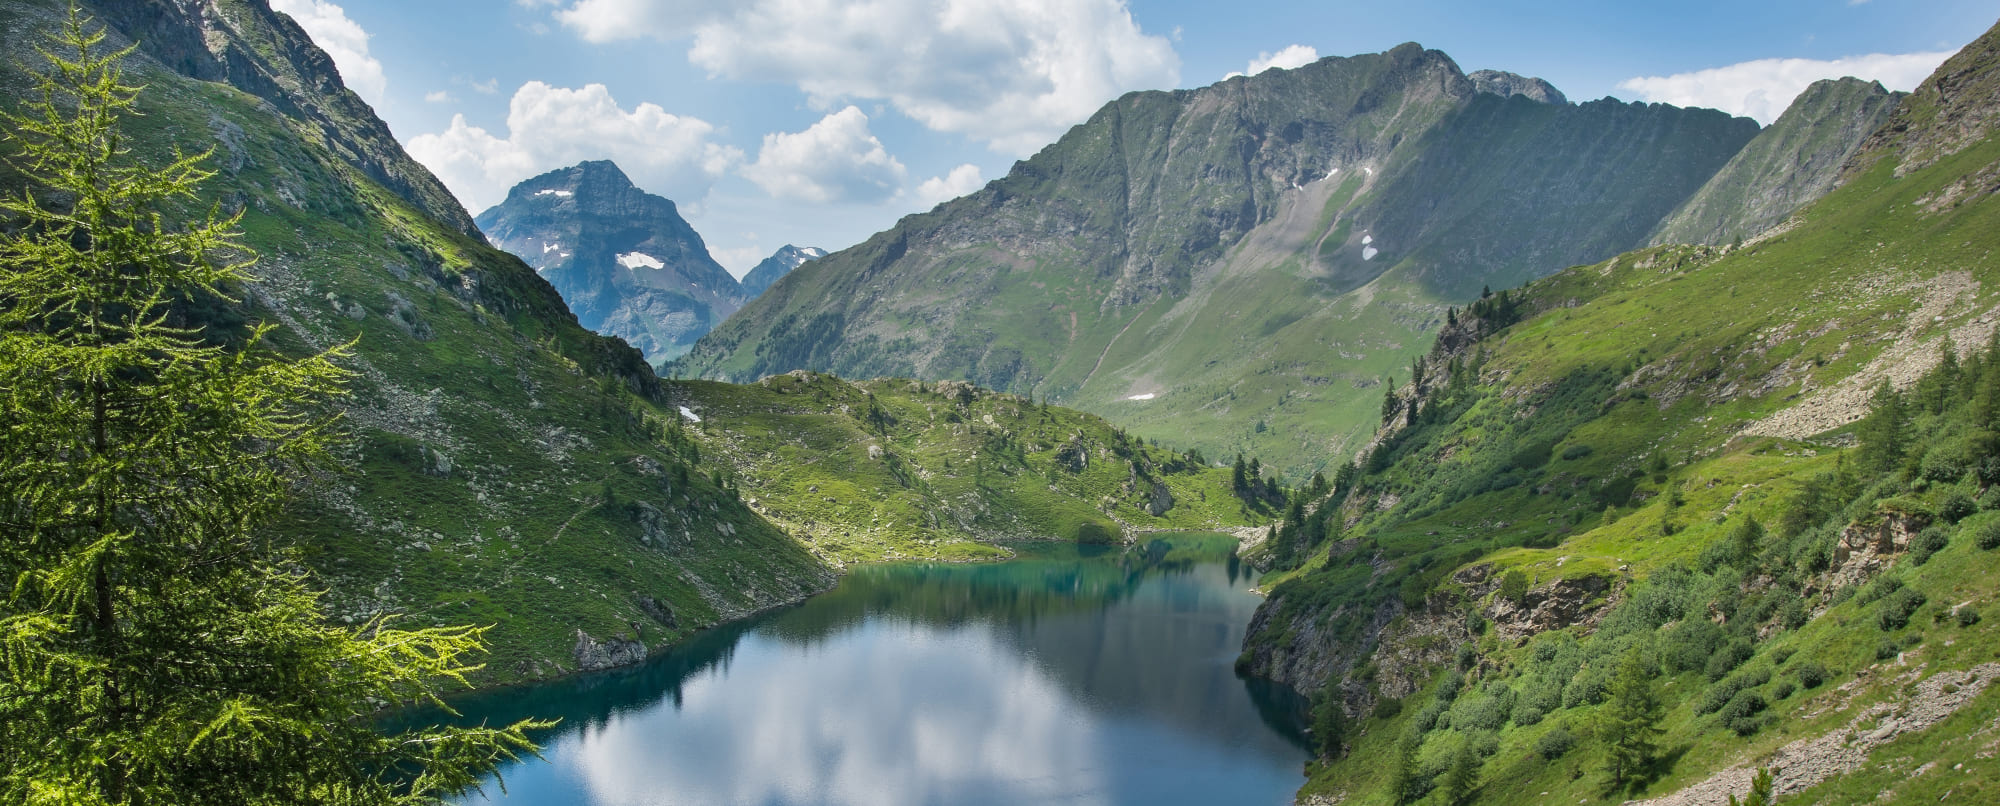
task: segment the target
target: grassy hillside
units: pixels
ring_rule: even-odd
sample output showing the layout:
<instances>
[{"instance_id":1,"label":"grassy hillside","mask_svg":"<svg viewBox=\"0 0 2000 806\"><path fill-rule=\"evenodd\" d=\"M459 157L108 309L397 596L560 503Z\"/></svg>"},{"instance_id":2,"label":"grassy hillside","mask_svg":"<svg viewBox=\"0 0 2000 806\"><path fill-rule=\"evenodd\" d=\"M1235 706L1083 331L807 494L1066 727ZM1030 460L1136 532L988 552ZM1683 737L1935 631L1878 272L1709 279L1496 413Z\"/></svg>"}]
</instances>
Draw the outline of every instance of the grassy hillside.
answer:
<instances>
[{"instance_id":1,"label":"grassy hillside","mask_svg":"<svg viewBox=\"0 0 2000 806\"><path fill-rule=\"evenodd\" d=\"M1448 305L1464 303L1484 285L1507 285L1632 248L1757 132L1755 123L1716 112L1603 101L1579 106L1481 93L1446 55L1407 44L1383 53L1331 59L1187 91L1134 93L1119 99L989 186L792 273L703 340L673 368L679 374L745 382L794 369L969 382L1080 408L1126 423L1138 434L1216 455L1254 452L1296 480L1355 450L1372 430L1376 387L1424 349Z\"/></svg>"},{"instance_id":2,"label":"grassy hillside","mask_svg":"<svg viewBox=\"0 0 2000 806\"><path fill-rule=\"evenodd\" d=\"M702 419L688 429L707 454L730 466L730 481L757 512L803 540L815 555L832 563L908 558L989 559L1006 554L982 540L1017 538L1112 542L1143 531L1212 529L1265 523L1274 518L1283 498L1266 483L1238 490L1230 468L1209 467L1207 460L1148 444L1095 416L949 381L934 385L899 379L852 383L829 375L796 372L744 386L690 380L671 384L674 399Z\"/></svg>"},{"instance_id":3,"label":"grassy hillside","mask_svg":"<svg viewBox=\"0 0 2000 806\"><path fill-rule=\"evenodd\" d=\"M2000 309L2000 208L1985 177L2000 163L2000 140L1987 134L1941 146L1935 138L1864 148L1848 183L1805 211L1794 229L1739 248L1657 247L1566 272L1452 313L1415 380L1385 395L1378 443L1326 499L1289 517L1272 557L1293 560L1264 581L1271 590L1240 664L1319 694L1346 712L1345 756L1314 767L1306 792L1354 803L1447 802L1537 803L1686 794L1700 804L1746 793L1750 767L1776 767L1778 792L1810 803L1987 801L2000 787L1991 764L2000 638L1983 614L1995 602L2000 536L1992 514L2000 367L1988 355ZM1633 657L1664 706L1655 760L1619 785L1606 770L1615 671ZM1938 72L1960 87L1991 86L1992 32ZM1921 111L1898 113L1890 128L1922 130ZM1958 120L1972 99L1957 93Z\"/></svg>"},{"instance_id":4,"label":"grassy hillside","mask_svg":"<svg viewBox=\"0 0 2000 806\"><path fill-rule=\"evenodd\" d=\"M128 80L146 86L127 134L144 159L215 145L207 200L244 213L245 241L260 253L256 282L231 291L241 304L212 300L187 306L182 315L225 343L259 320L281 325L273 336L282 348L302 352L353 343L351 396L341 404L348 435L344 470L304 484L289 520L273 528L318 572L331 617L356 624L378 613L400 613L413 624L494 624L486 683L549 675L640 652L719 621L798 598L832 584L825 565L710 481L692 451L671 441L656 379L631 347L581 330L554 291L525 265L444 217L377 181L368 165L412 165L361 103L339 85L330 63L295 27L260 3L213 0L192 15L152 4L106 4L103 20L141 20L149 40L128 64ZM8 33L0 66L0 98L14 99L28 84L20 70L42 63L31 49L60 17L64 3L0 2L0 24ZM649 540L642 504L675 515L671 541ZM424 176L403 183L419 190L435 182ZM0 181L12 189L21 181L9 172Z\"/></svg>"}]
</instances>

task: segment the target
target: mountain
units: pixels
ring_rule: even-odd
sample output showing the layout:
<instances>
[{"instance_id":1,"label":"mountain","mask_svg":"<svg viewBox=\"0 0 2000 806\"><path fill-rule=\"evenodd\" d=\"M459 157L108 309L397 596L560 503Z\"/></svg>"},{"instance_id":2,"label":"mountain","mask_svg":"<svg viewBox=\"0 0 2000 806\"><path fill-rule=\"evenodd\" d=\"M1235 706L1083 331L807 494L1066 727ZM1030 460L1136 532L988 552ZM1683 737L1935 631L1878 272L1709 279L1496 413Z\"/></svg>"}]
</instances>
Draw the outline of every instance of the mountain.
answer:
<instances>
[{"instance_id":1,"label":"mountain","mask_svg":"<svg viewBox=\"0 0 2000 806\"><path fill-rule=\"evenodd\" d=\"M750 295L710 255L701 238L679 214L674 202L639 189L610 161L589 161L528 179L511 189L506 200L477 216L476 223L496 245L522 258L557 289L583 326L598 333L623 338L656 363L678 357L698 338L737 310Z\"/></svg>"},{"instance_id":2,"label":"mountain","mask_svg":"<svg viewBox=\"0 0 2000 806\"><path fill-rule=\"evenodd\" d=\"M229 292L241 304L191 307L183 315L225 340L255 321L278 326L269 339L283 349L305 353L350 343L351 394L340 403L349 440L340 453L347 467L309 480L286 520L272 529L316 573L330 617L356 624L380 613L400 613L408 625L491 624L492 653L476 681L498 683L629 661L703 627L799 598L832 585L832 571L738 499L685 434L661 384L636 349L582 329L554 289L518 258L489 246L438 182L402 152L375 114L343 87L332 63L291 20L255 0L84 2L83 11L110 27L107 47L138 41L125 81L144 87L125 142L153 162L215 146L202 200L243 214L244 240L258 252L257 281ZM33 49L64 19L67 3L54 0L0 1L0 96L16 98L31 85L21 71L46 63ZM0 166L0 190L22 190L20 175Z\"/></svg>"},{"instance_id":3,"label":"mountain","mask_svg":"<svg viewBox=\"0 0 2000 806\"><path fill-rule=\"evenodd\" d=\"M755 298L781 278L808 261L827 256L825 251L815 247L798 247L788 244L761 262L742 278L741 283L746 299Z\"/></svg>"},{"instance_id":4,"label":"mountain","mask_svg":"<svg viewBox=\"0 0 2000 806\"><path fill-rule=\"evenodd\" d=\"M1714 112L1602 100L1576 106L1484 92L1445 55L1410 43L1388 51L1231 79L1196 90L1133 93L1116 100L996 182L796 271L703 339L676 365L676 373L739 382L801 368L847 375L956 379L1090 410L1124 424L1143 436L1221 456L1253 452L1297 478L1326 467L1368 439L1384 377L1402 373L1448 313L1487 285L1506 286L1633 248L1758 132L1755 122ZM1489 76L1484 86L1508 91L1533 82Z\"/></svg>"},{"instance_id":5,"label":"mountain","mask_svg":"<svg viewBox=\"0 0 2000 806\"><path fill-rule=\"evenodd\" d=\"M1851 78L1819 80L1802 92L1779 119L1762 131L1658 229L1651 243L1694 243L1718 245L1753 237L1786 220L1793 212L1832 189L1845 162L1858 150L1863 140L1879 129L1906 94L1887 92L1879 83Z\"/></svg>"},{"instance_id":6,"label":"mountain","mask_svg":"<svg viewBox=\"0 0 2000 806\"><path fill-rule=\"evenodd\" d=\"M2000 773L1982 760L2000 704L2000 636L1988 622L2000 600L2000 419L2000 262L2000 132L2000 25L1944 63L1845 161L1836 187L1760 239L1739 246L1673 245L1645 248L1486 296L1449 318L1408 381L1385 393L1369 450L1322 495L1307 497L1252 559L1272 570L1238 668L1313 692L1346 719L1321 719L1330 758L1310 766L1301 802L1405 802L1471 785L1480 803L1525 804L1608 798L1643 803L1716 803L1745 796L1757 768L1767 768L1784 803L1927 803L2000 787ZM1610 745L1637 733L1606 730L1620 692L1647 691L1658 703L1656 754L1623 782L1609 774Z\"/></svg>"}]
</instances>

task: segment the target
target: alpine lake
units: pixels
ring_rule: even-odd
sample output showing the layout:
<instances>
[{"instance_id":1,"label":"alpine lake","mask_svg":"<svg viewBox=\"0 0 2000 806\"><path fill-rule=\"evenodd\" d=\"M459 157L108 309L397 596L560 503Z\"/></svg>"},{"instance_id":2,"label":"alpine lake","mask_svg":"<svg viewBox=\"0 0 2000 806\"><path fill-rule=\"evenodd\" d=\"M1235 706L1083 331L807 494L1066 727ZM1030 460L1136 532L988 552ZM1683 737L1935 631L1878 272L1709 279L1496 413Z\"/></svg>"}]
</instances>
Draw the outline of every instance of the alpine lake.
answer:
<instances>
[{"instance_id":1,"label":"alpine lake","mask_svg":"<svg viewBox=\"0 0 2000 806\"><path fill-rule=\"evenodd\" d=\"M1309 758L1305 700L1288 688L1235 675L1232 666L1259 598L1227 535L1175 534L1124 548L1017 542L1013 560L984 564L892 564L852 568L833 590L796 605L703 633L639 666L478 694L453 702L466 723L502 724L522 717L561 718L560 725L536 737L544 751L503 768L500 779L461 799L466 804L641 806L740 804L744 806L977 804L1288 804Z\"/></svg>"}]
</instances>

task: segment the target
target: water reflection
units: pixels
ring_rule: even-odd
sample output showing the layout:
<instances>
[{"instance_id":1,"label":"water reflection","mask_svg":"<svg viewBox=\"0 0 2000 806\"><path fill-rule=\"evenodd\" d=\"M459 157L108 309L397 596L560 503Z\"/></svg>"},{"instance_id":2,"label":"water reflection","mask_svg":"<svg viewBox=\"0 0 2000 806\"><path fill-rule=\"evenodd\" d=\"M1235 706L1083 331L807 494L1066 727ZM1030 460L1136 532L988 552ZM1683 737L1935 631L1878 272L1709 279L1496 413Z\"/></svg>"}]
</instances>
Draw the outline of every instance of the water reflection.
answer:
<instances>
[{"instance_id":1,"label":"water reflection","mask_svg":"<svg viewBox=\"0 0 2000 806\"><path fill-rule=\"evenodd\" d=\"M859 569L830 592L794 609L706 635L638 669L488 695L461 704L467 719L499 722L525 715L562 716L565 723L543 739L547 761L520 764L506 771L507 803L690 804L1283 803L1297 786L1305 753L1298 697L1285 689L1238 680L1229 669L1256 599L1239 588L1226 541L1183 538L1122 552L1036 544L1013 562L970 566L908 565Z\"/></svg>"}]
</instances>

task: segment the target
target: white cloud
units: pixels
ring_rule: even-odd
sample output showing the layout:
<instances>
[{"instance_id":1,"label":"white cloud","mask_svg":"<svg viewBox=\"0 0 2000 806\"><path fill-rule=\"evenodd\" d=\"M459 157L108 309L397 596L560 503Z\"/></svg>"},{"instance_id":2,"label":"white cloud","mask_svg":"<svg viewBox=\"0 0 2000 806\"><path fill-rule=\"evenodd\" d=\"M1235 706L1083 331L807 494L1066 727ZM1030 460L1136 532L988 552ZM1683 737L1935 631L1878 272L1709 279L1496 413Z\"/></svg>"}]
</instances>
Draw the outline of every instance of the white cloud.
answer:
<instances>
[{"instance_id":1,"label":"white cloud","mask_svg":"<svg viewBox=\"0 0 2000 806\"><path fill-rule=\"evenodd\" d=\"M479 211L499 202L511 186L531 176L588 159L613 159L639 186L687 205L705 197L712 184L743 157L741 150L710 142L715 127L700 119L669 114L656 104L642 103L629 112L620 107L605 86L593 83L580 89L557 88L535 80L520 87L511 99L505 139L455 116L447 131L416 136L405 145L410 154L431 169L470 210Z\"/></svg>"},{"instance_id":2,"label":"white cloud","mask_svg":"<svg viewBox=\"0 0 2000 806\"><path fill-rule=\"evenodd\" d=\"M458 100L446 90L438 90L425 94L424 101L431 103L452 103Z\"/></svg>"},{"instance_id":3,"label":"white cloud","mask_svg":"<svg viewBox=\"0 0 2000 806\"><path fill-rule=\"evenodd\" d=\"M980 188L984 183L980 169L970 163L958 165L944 177L933 177L920 183L915 192L915 197L922 209L929 209L941 203L970 193Z\"/></svg>"},{"instance_id":4,"label":"white cloud","mask_svg":"<svg viewBox=\"0 0 2000 806\"><path fill-rule=\"evenodd\" d=\"M709 248L711 256L733 276L740 280L773 251L762 247L753 240L749 245L740 247L720 248L711 244Z\"/></svg>"},{"instance_id":5,"label":"white cloud","mask_svg":"<svg viewBox=\"0 0 2000 806\"><path fill-rule=\"evenodd\" d=\"M1169 87L1179 82L1179 59L1168 39L1142 32L1122 0L572 0L554 16L585 39L597 42L642 38L690 41L689 60L718 77L792 83L827 109L851 99L881 100L933 130L966 134L1004 153L1024 155L1041 147L1118 95L1130 90Z\"/></svg>"},{"instance_id":6,"label":"white cloud","mask_svg":"<svg viewBox=\"0 0 2000 806\"><path fill-rule=\"evenodd\" d=\"M482 82L468 80L466 83L476 92L486 95L493 95L498 93L498 78L490 78Z\"/></svg>"},{"instance_id":7,"label":"white cloud","mask_svg":"<svg viewBox=\"0 0 2000 806\"><path fill-rule=\"evenodd\" d=\"M1253 76L1273 68L1294 69L1311 63L1320 59L1317 50L1312 46L1293 44L1275 53L1261 52L1257 58L1250 61L1243 72L1231 72L1224 76L1225 79L1240 76Z\"/></svg>"},{"instance_id":8,"label":"white cloud","mask_svg":"<svg viewBox=\"0 0 2000 806\"><path fill-rule=\"evenodd\" d=\"M359 25L347 17L341 7L325 0L271 0L271 8L292 17L334 62L346 86L371 105L379 105L385 97L386 79L381 63L370 55L368 42L370 35Z\"/></svg>"},{"instance_id":9,"label":"white cloud","mask_svg":"<svg viewBox=\"0 0 2000 806\"><path fill-rule=\"evenodd\" d=\"M844 201L877 202L893 197L906 176L906 168L888 152L869 129L869 119L859 108L849 106L829 115L802 132L766 134L756 161L743 167L741 173L776 198L821 203Z\"/></svg>"},{"instance_id":10,"label":"white cloud","mask_svg":"<svg viewBox=\"0 0 2000 806\"><path fill-rule=\"evenodd\" d=\"M1953 54L1949 51L1902 54L1874 54L1831 60L1787 59L1765 59L1669 76L1637 77L1620 82L1617 88L1635 93L1640 100L1690 107L1707 107L1753 118L1767 125L1780 116L1802 90L1817 80L1849 76L1878 81L1891 90L1911 90Z\"/></svg>"}]
</instances>

